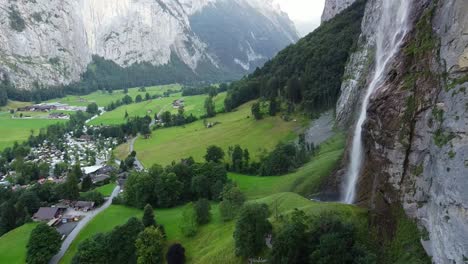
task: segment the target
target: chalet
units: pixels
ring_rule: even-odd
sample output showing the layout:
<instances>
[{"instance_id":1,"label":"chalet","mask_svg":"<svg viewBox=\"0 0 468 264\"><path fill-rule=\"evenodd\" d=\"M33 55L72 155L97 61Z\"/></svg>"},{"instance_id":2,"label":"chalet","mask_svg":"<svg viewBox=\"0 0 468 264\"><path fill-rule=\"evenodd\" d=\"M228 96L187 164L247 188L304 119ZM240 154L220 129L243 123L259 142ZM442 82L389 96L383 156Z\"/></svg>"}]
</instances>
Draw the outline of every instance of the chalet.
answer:
<instances>
[{"instance_id":1,"label":"chalet","mask_svg":"<svg viewBox=\"0 0 468 264\"><path fill-rule=\"evenodd\" d=\"M91 177L93 184L97 184L102 183L106 181L109 181L110 177L109 175L105 174L98 174L100 175L91 176Z\"/></svg>"},{"instance_id":2,"label":"chalet","mask_svg":"<svg viewBox=\"0 0 468 264\"><path fill-rule=\"evenodd\" d=\"M65 210L65 208L61 207L40 207L37 212L33 215L32 219L35 221L48 221L59 218L63 213Z\"/></svg>"},{"instance_id":3,"label":"chalet","mask_svg":"<svg viewBox=\"0 0 468 264\"><path fill-rule=\"evenodd\" d=\"M179 100L174 100L172 104L173 106L173 108L177 109L181 107L184 107L184 99L177 99Z\"/></svg>"},{"instance_id":4,"label":"chalet","mask_svg":"<svg viewBox=\"0 0 468 264\"><path fill-rule=\"evenodd\" d=\"M61 113L53 113L49 114L48 118L51 119L69 119L69 116L67 114Z\"/></svg>"},{"instance_id":5,"label":"chalet","mask_svg":"<svg viewBox=\"0 0 468 264\"><path fill-rule=\"evenodd\" d=\"M90 201L77 201L74 206L75 210L78 210L86 212L93 209L95 204L94 202Z\"/></svg>"}]
</instances>

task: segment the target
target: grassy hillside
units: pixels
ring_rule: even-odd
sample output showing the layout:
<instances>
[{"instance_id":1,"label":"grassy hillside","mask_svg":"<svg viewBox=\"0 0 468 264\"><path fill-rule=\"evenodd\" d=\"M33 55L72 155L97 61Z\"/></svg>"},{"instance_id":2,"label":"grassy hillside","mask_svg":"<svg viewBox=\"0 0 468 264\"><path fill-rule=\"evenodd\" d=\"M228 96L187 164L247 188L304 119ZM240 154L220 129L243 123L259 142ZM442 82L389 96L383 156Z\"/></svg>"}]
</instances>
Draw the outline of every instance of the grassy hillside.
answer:
<instances>
[{"instance_id":1,"label":"grassy hillside","mask_svg":"<svg viewBox=\"0 0 468 264\"><path fill-rule=\"evenodd\" d=\"M123 90L116 90L111 94L106 92L98 91L82 96L75 96L71 95L60 99L53 99L46 102L59 102L75 106L86 106L93 102L97 103L101 107L105 107L113 101L122 99L125 95ZM148 93L151 95L156 94L162 94L168 90L180 90L181 86L177 84L170 85L166 85L146 87L146 92L141 92L137 90L140 88L132 88L128 89L128 95L134 99L139 94L144 98L145 94Z\"/></svg>"},{"instance_id":2,"label":"grassy hillside","mask_svg":"<svg viewBox=\"0 0 468 264\"><path fill-rule=\"evenodd\" d=\"M182 97L181 93L177 93L171 95L171 96L144 102L121 106L114 110L103 114L89 123L91 125L98 125L102 124L107 125L121 124L126 122L125 115L126 111L130 117L148 115L153 118L155 114L159 113L161 110L165 111L169 111L175 114L179 110L172 107L172 102L177 99L184 98L185 102L185 112L187 115L192 114L195 116L199 117L205 114L204 103L208 95L199 95L186 97ZM223 103L226 93L222 93L215 97L216 110L219 111L223 109Z\"/></svg>"},{"instance_id":3,"label":"grassy hillside","mask_svg":"<svg viewBox=\"0 0 468 264\"><path fill-rule=\"evenodd\" d=\"M317 155L311 159L313 160L306 164L295 172L282 176L273 176L265 177L241 175L242 174L229 173L229 178L234 181L247 196L252 199L262 197L280 192L295 192L306 196L314 193L318 191L321 183L333 170L341 159L344 151L345 142L345 138L343 134L338 134L327 141L320 145L320 149Z\"/></svg>"},{"instance_id":4,"label":"grassy hillside","mask_svg":"<svg viewBox=\"0 0 468 264\"><path fill-rule=\"evenodd\" d=\"M0 237L0 264L21 264L25 263L26 259L26 247L31 231L36 227L37 223L29 223L15 229L7 233Z\"/></svg>"},{"instance_id":5,"label":"grassy hillside","mask_svg":"<svg viewBox=\"0 0 468 264\"><path fill-rule=\"evenodd\" d=\"M234 255L234 241L232 237L234 229L234 222L225 223L221 220L217 204L213 204L212 209L212 221L208 224L200 228L198 234L192 238L185 238L181 233L179 229L179 224L182 220L182 207L167 209L159 209L155 210L156 219L159 223L163 224L167 233L169 244L173 242L180 242L186 249L188 263L242 263L242 261ZM271 220L274 222L274 217L276 213L281 214L287 214L296 208L304 210L308 214L314 215L326 210L334 211L347 218L358 218L365 222L366 215L365 211L356 207L347 205L332 203L321 203L313 202L294 193L279 193L256 200L252 200L249 202L257 202L266 203L272 212ZM135 209L122 206L116 206L114 205L96 217L78 236L65 256L60 263L70 263L79 243L85 239L99 232L105 232L117 225L124 224L131 216L142 217L142 211Z\"/></svg>"},{"instance_id":6,"label":"grassy hillside","mask_svg":"<svg viewBox=\"0 0 468 264\"><path fill-rule=\"evenodd\" d=\"M237 111L219 115L208 120L208 122L220 122L212 128L206 128L201 120L185 126L162 129L155 131L150 139L139 138L135 144L135 149L138 153L138 157L143 164L148 167L155 163L163 165L170 164L172 161L191 156L197 161L201 161L209 145L217 145L226 150L230 146L238 144L245 148L249 149L251 156L255 159L264 149L271 150L279 142L283 140L290 140L296 137L296 132L300 130L303 126L302 122L285 122L279 116L275 117L267 117L257 122L251 115L251 106L252 102L240 106Z\"/></svg>"},{"instance_id":7,"label":"grassy hillside","mask_svg":"<svg viewBox=\"0 0 468 264\"><path fill-rule=\"evenodd\" d=\"M9 112L0 112L0 150L13 145L15 141L22 142L28 139L32 130L36 134L38 134L41 128L45 128L49 125L54 124L58 122L66 122L63 120L33 119L12 119Z\"/></svg>"}]
</instances>

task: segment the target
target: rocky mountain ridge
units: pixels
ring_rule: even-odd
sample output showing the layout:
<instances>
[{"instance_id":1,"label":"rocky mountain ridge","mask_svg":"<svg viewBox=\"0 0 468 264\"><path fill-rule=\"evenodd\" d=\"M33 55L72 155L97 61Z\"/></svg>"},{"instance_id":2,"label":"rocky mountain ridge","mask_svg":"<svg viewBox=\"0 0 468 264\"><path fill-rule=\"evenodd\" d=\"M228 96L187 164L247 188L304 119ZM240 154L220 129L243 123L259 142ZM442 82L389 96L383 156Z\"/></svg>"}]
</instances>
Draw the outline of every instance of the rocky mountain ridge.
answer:
<instances>
[{"instance_id":1,"label":"rocky mountain ridge","mask_svg":"<svg viewBox=\"0 0 468 264\"><path fill-rule=\"evenodd\" d=\"M156 0L38 0L34 1L22 0L18 1L2 0L0 4L0 71L5 79L6 74L20 89L31 89L31 84L36 82L49 86L65 84L79 80L94 55L116 62L120 67L127 67L139 63L147 63L163 67L176 58L191 69L196 74L203 75L203 67L209 66L223 72L230 72L240 75L250 71L264 62L285 46L296 41L298 36L293 24L285 14L273 6L272 2L267 0ZM206 35L224 35L224 31L237 33L229 37L233 43L227 56L218 44ZM228 28L218 28L214 31L203 26L220 23L220 19L233 21ZM248 15L255 18L238 27L238 22L246 19ZM233 5L237 8L228 10L222 9Z\"/></svg>"},{"instance_id":2,"label":"rocky mountain ridge","mask_svg":"<svg viewBox=\"0 0 468 264\"><path fill-rule=\"evenodd\" d=\"M468 110L467 106L468 68L467 62L468 52L468 2L461 0L435 1L420 0L411 2L412 29L387 74L385 81L372 96L368 110L368 118L363 127L364 149L365 160L357 188L358 192L357 203L372 210L384 226L391 227L395 208L401 206L408 216L416 220L423 234L421 242L434 263L465 263L468 256L468 196L466 190L468 186ZM374 68L375 42L375 30L383 0L368 0L362 27L362 32L358 46L348 63L336 112L336 122L338 126L352 131L358 109L369 82L369 77ZM343 168L337 177L343 176L348 164L344 161Z\"/></svg>"}]
</instances>

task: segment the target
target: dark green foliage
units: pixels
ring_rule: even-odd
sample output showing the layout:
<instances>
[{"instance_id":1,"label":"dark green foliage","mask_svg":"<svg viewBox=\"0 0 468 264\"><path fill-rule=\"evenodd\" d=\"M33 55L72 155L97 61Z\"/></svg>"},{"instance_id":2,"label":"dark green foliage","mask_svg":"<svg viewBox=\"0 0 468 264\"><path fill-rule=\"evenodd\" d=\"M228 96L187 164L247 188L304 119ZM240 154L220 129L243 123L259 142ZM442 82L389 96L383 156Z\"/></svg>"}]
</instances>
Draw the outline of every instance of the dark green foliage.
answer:
<instances>
[{"instance_id":1,"label":"dark green foliage","mask_svg":"<svg viewBox=\"0 0 468 264\"><path fill-rule=\"evenodd\" d=\"M137 264L162 264L164 259L163 255L163 251L165 247L165 241L164 234L157 227L151 226L143 230L138 236L135 242L137 253Z\"/></svg>"},{"instance_id":2,"label":"dark green foliage","mask_svg":"<svg viewBox=\"0 0 468 264\"><path fill-rule=\"evenodd\" d=\"M154 212L152 206L149 204L147 204L144 208L144 212L142 220L142 222L145 227L145 228L153 226L156 226L156 221L154 216Z\"/></svg>"},{"instance_id":3,"label":"dark green foliage","mask_svg":"<svg viewBox=\"0 0 468 264\"><path fill-rule=\"evenodd\" d=\"M99 113L99 109L97 104L96 103L92 103L88 105L87 108L86 112L92 115L95 115Z\"/></svg>"},{"instance_id":4,"label":"dark green foliage","mask_svg":"<svg viewBox=\"0 0 468 264\"><path fill-rule=\"evenodd\" d=\"M218 92L222 92L223 91L219 91L219 89L214 86L206 86L198 87L185 86L182 90L182 96L191 96L205 94L209 94L209 96L213 97L217 95Z\"/></svg>"},{"instance_id":5,"label":"dark green foliage","mask_svg":"<svg viewBox=\"0 0 468 264\"><path fill-rule=\"evenodd\" d=\"M269 214L268 208L266 204L257 204L247 204L242 208L235 226L235 230L233 235L235 242L235 254L244 258L257 256L265 246L265 236L272 231L272 226L268 220Z\"/></svg>"},{"instance_id":6,"label":"dark green foliage","mask_svg":"<svg viewBox=\"0 0 468 264\"><path fill-rule=\"evenodd\" d=\"M52 257L60 250L61 242L61 235L53 228L44 223L40 223L31 233L27 246L27 250L26 263L31 264L47 264Z\"/></svg>"},{"instance_id":7,"label":"dark green foliage","mask_svg":"<svg viewBox=\"0 0 468 264\"><path fill-rule=\"evenodd\" d=\"M279 109L277 108L279 108L278 103L276 98L271 98L269 104L269 115L271 116L275 116L277 113Z\"/></svg>"},{"instance_id":8,"label":"dark green foliage","mask_svg":"<svg viewBox=\"0 0 468 264\"><path fill-rule=\"evenodd\" d=\"M8 101L7 89L3 83L4 82L0 82L0 106L4 106L7 105Z\"/></svg>"},{"instance_id":9,"label":"dark green foliage","mask_svg":"<svg viewBox=\"0 0 468 264\"><path fill-rule=\"evenodd\" d=\"M82 174L81 168L79 164L78 164L73 167L73 168L71 172L67 175L66 181L64 184L64 188L63 192L64 197L70 200L74 200L78 199L80 195L79 192L79 186L78 188L79 181L82 176L83 172Z\"/></svg>"},{"instance_id":10,"label":"dark green foliage","mask_svg":"<svg viewBox=\"0 0 468 264\"><path fill-rule=\"evenodd\" d=\"M324 23L317 29L296 43L279 52L277 56L246 78L231 84L228 93L225 103L225 110L229 111L244 103L261 96L268 98L275 97L280 94L293 103L302 103L304 109L310 112L322 111L334 106L338 98L341 85L341 81L346 63L356 43L361 30L361 21L364 13L365 1L358 1L332 19Z\"/></svg>"},{"instance_id":11,"label":"dark green foliage","mask_svg":"<svg viewBox=\"0 0 468 264\"><path fill-rule=\"evenodd\" d=\"M213 102L213 98L210 96L206 98L204 106L206 111L206 116L208 117L212 117L216 116L215 103Z\"/></svg>"},{"instance_id":12,"label":"dark green foliage","mask_svg":"<svg viewBox=\"0 0 468 264\"><path fill-rule=\"evenodd\" d=\"M197 224L202 225L209 223L211 219L211 214L210 209L211 211L211 206L208 200L203 198L197 201L194 205L194 209L196 214L196 218Z\"/></svg>"},{"instance_id":13,"label":"dark green foliage","mask_svg":"<svg viewBox=\"0 0 468 264\"><path fill-rule=\"evenodd\" d=\"M258 120L262 119L262 115L260 107L260 103L259 102L255 102L251 107L251 112L255 119Z\"/></svg>"},{"instance_id":14,"label":"dark green foliage","mask_svg":"<svg viewBox=\"0 0 468 264\"><path fill-rule=\"evenodd\" d=\"M212 161L217 163L223 160L225 155L224 151L220 147L212 145L207 148L207 152L204 158L208 162Z\"/></svg>"},{"instance_id":15,"label":"dark green foliage","mask_svg":"<svg viewBox=\"0 0 468 264\"><path fill-rule=\"evenodd\" d=\"M282 175L292 171L298 168L310 160L310 155L314 153L314 149L313 145L308 146L303 142L298 145L294 143L289 143L287 144L281 143L276 146L274 150L261 160L260 164L259 174L264 176L273 175Z\"/></svg>"},{"instance_id":16,"label":"dark green foliage","mask_svg":"<svg viewBox=\"0 0 468 264\"><path fill-rule=\"evenodd\" d=\"M227 172L224 165L212 162L200 164L194 163L189 159L176 164L169 166L164 169L160 166L154 165L148 172L132 173L126 183L126 189L124 196L126 203L131 206L142 208L147 204L157 207L172 207L188 201L203 198L214 200L218 200L225 184L227 181Z\"/></svg>"},{"instance_id":17,"label":"dark green foliage","mask_svg":"<svg viewBox=\"0 0 468 264\"><path fill-rule=\"evenodd\" d=\"M336 215L329 213L323 213L313 218L308 216L303 212L296 209L292 214L291 218L286 220L281 227L273 243L273 247L271 255L271 262L280 264L285 263L298 264L302 263L341 264L369 264L376 263L376 256L364 247L357 237L357 231L354 225L345 222Z\"/></svg>"},{"instance_id":18,"label":"dark green foliage","mask_svg":"<svg viewBox=\"0 0 468 264\"><path fill-rule=\"evenodd\" d=\"M138 103L142 102L143 100L142 96L141 95L137 95L135 99L135 102Z\"/></svg>"},{"instance_id":19,"label":"dark green foliage","mask_svg":"<svg viewBox=\"0 0 468 264\"><path fill-rule=\"evenodd\" d=\"M237 186L230 184L226 185L222 194L222 200L219 205L220 214L223 221L228 221L234 219L237 215L244 204L246 200L245 196L240 190Z\"/></svg>"},{"instance_id":20,"label":"dark green foliage","mask_svg":"<svg viewBox=\"0 0 468 264\"><path fill-rule=\"evenodd\" d=\"M135 243L138 236L145 228L139 219L133 217L128 220L126 224L114 228L110 233L104 234L98 234L81 242L78 248L78 251L73 258L72 263L74 264L95 263L112 264L117 263L121 264L128 263L136 263L136 250Z\"/></svg>"},{"instance_id":21,"label":"dark green foliage","mask_svg":"<svg viewBox=\"0 0 468 264\"><path fill-rule=\"evenodd\" d=\"M80 194L80 200L89 201L91 201L95 203L95 206L99 206L103 204L105 201L104 196L100 193L96 191L88 191L90 192L85 192Z\"/></svg>"},{"instance_id":22,"label":"dark green foliage","mask_svg":"<svg viewBox=\"0 0 468 264\"><path fill-rule=\"evenodd\" d=\"M109 263L108 257L109 243L108 245L109 239L109 235L107 234L98 233L92 237L85 240L79 244L77 253L75 255L72 260L72 264L99 263L105 264Z\"/></svg>"},{"instance_id":23,"label":"dark green foliage","mask_svg":"<svg viewBox=\"0 0 468 264\"><path fill-rule=\"evenodd\" d=\"M185 264L185 249L182 245L177 243L170 246L166 255L166 258L167 264Z\"/></svg>"},{"instance_id":24,"label":"dark green foliage","mask_svg":"<svg viewBox=\"0 0 468 264\"><path fill-rule=\"evenodd\" d=\"M85 192L91 189L93 182L92 184L92 180L90 176L87 176L83 178L81 186L81 191L84 192Z\"/></svg>"}]
</instances>

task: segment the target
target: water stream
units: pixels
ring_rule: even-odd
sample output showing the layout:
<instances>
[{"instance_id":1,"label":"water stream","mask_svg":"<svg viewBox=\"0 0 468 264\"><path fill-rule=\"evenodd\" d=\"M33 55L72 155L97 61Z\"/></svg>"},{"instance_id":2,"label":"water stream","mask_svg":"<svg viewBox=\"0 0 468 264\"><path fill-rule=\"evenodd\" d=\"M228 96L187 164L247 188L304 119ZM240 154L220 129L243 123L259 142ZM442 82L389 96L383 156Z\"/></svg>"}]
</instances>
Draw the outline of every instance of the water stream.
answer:
<instances>
[{"instance_id":1,"label":"water stream","mask_svg":"<svg viewBox=\"0 0 468 264\"><path fill-rule=\"evenodd\" d=\"M361 171L361 167L363 159L362 126L367 118L367 110L371 96L377 88L381 86L388 72L389 66L400 49L403 40L410 27L409 18L411 0L382 0L381 15L377 29L376 37L375 70L373 74L372 80L369 85L361 107L358 121L357 121L353 137L352 146L350 153L350 162L344 183L343 188L342 202L350 204L355 201L356 191L356 187Z\"/></svg>"}]
</instances>

